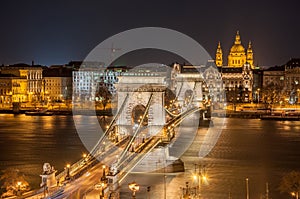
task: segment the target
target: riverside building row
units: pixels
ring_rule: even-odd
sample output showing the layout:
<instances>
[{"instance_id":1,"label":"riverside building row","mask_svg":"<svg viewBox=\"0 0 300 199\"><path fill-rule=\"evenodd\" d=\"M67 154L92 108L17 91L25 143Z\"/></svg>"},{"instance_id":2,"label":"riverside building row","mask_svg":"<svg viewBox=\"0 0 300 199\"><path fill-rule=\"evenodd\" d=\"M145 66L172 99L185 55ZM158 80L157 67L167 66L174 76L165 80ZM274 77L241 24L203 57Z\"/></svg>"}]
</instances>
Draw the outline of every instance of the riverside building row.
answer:
<instances>
[{"instance_id":1,"label":"riverside building row","mask_svg":"<svg viewBox=\"0 0 300 199\"><path fill-rule=\"evenodd\" d=\"M48 67L37 65L18 64L6 66L0 66L0 104L10 104L13 102L27 102L31 103L38 102L57 102L72 101L76 102L85 101L101 101L104 96L102 92L108 92L113 95L116 91L114 84L118 82L118 77L131 68L125 66L119 67L103 67L103 63L89 62L74 62L72 61L64 65L56 65ZM243 47L240 34L237 32L232 46L227 57L227 64L223 56L223 50L219 41L216 51L215 60L208 62L208 65L199 67L205 68L212 67L204 73L205 78L209 80L205 89L218 91L224 91L222 95L212 96L214 101L223 102L264 102L271 103L282 102L297 103L300 96L300 59L292 58L285 65L270 67L266 70L254 65L255 61L254 50L250 41L247 50ZM174 64L170 67L177 68L180 74L190 70L193 66ZM194 72L199 72L195 69Z\"/></svg>"}]
</instances>

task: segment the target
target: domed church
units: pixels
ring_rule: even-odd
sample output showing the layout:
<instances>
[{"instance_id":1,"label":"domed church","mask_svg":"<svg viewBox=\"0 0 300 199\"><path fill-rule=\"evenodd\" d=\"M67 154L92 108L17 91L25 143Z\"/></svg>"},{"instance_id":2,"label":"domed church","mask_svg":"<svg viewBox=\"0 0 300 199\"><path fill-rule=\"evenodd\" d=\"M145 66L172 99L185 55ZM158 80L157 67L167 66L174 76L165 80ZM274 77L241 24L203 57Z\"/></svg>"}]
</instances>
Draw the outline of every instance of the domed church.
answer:
<instances>
[{"instance_id":1,"label":"domed church","mask_svg":"<svg viewBox=\"0 0 300 199\"><path fill-rule=\"evenodd\" d=\"M240 67L244 66L244 64L248 63L252 69L254 68L253 63L253 52L252 48L251 41L249 41L248 47L246 52L241 42L241 37L240 39L239 31L237 31L235 38L234 44L232 46L229 53L228 58L227 66L230 67ZM218 67L222 67L223 65L223 54L220 42L218 44L216 55L216 64Z\"/></svg>"},{"instance_id":2,"label":"domed church","mask_svg":"<svg viewBox=\"0 0 300 199\"><path fill-rule=\"evenodd\" d=\"M226 92L226 100L230 102L248 102L252 101L253 79L254 81L253 74L253 70L255 70L253 63L253 53L252 46L250 40L246 51L242 44L240 35L238 30L235 37L234 43L230 49L228 56L227 65L228 66L224 65L223 58L223 54L220 41L217 47L216 54L215 63L218 69L221 74L223 82L223 86Z\"/></svg>"}]
</instances>

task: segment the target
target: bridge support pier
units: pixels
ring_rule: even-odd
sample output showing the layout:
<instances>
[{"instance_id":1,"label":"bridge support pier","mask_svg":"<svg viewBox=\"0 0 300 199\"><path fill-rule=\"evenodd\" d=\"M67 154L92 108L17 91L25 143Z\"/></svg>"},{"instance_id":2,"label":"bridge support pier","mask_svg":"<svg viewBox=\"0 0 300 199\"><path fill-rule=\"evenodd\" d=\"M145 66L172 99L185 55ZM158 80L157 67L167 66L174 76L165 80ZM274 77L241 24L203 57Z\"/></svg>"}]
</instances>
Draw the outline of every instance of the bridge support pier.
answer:
<instances>
[{"instance_id":1,"label":"bridge support pier","mask_svg":"<svg viewBox=\"0 0 300 199\"><path fill-rule=\"evenodd\" d=\"M107 198L110 199L120 199L120 195L119 191L120 187L119 188L118 174L114 174L116 175L108 175L106 176L108 180L108 192L109 194Z\"/></svg>"}]
</instances>

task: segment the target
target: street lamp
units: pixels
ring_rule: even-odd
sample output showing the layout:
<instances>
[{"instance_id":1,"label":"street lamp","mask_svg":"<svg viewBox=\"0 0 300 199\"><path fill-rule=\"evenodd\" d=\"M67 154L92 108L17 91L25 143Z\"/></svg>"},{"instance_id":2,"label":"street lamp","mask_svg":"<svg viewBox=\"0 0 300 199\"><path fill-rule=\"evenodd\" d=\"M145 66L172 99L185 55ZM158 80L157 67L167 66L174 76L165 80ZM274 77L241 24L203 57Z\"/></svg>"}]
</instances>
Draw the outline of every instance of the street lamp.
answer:
<instances>
[{"instance_id":1,"label":"street lamp","mask_svg":"<svg viewBox=\"0 0 300 199\"><path fill-rule=\"evenodd\" d=\"M260 92L260 88L259 88L255 91L255 95L256 103L259 104Z\"/></svg>"},{"instance_id":2,"label":"street lamp","mask_svg":"<svg viewBox=\"0 0 300 199\"><path fill-rule=\"evenodd\" d=\"M139 191L139 185L135 182L130 183L128 184L129 188L132 192L132 199L135 199L136 197L136 192Z\"/></svg>"},{"instance_id":3,"label":"street lamp","mask_svg":"<svg viewBox=\"0 0 300 199\"><path fill-rule=\"evenodd\" d=\"M100 199L104 199L105 194L104 191L105 187L105 183L103 182L99 184L97 184L95 185L95 189L101 191L99 193L99 197Z\"/></svg>"},{"instance_id":4,"label":"street lamp","mask_svg":"<svg viewBox=\"0 0 300 199\"><path fill-rule=\"evenodd\" d=\"M199 168L198 174L196 168L197 164L195 164L195 174L193 176L195 182L196 180L197 184L198 194L200 198L201 192L201 187L203 183L208 184L208 179L206 173L205 168L203 168L199 165L198 164Z\"/></svg>"},{"instance_id":5,"label":"street lamp","mask_svg":"<svg viewBox=\"0 0 300 199\"><path fill-rule=\"evenodd\" d=\"M299 198L299 192L291 192L291 195L297 199Z\"/></svg>"},{"instance_id":6,"label":"street lamp","mask_svg":"<svg viewBox=\"0 0 300 199\"><path fill-rule=\"evenodd\" d=\"M87 154L85 153L82 155L83 159L83 163L86 163L87 159Z\"/></svg>"},{"instance_id":7,"label":"street lamp","mask_svg":"<svg viewBox=\"0 0 300 199\"><path fill-rule=\"evenodd\" d=\"M250 179L246 178L246 199L249 199L249 180Z\"/></svg>"},{"instance_id":8,"label":"street lamp","mask_svg":"<svg viewBox=\"0 0 300 199\"><path fill-rule=\"evenodd\" d=\"M106 167L104 164L102 167L102 174L101 181L105 182L106 180L106 175L105 171Z\"/></svg>"},{"instance_id":9,"label":"street lamp","mask_svg":"<svg viewBox=\"0 0 300 199\"><path fill-rule=\"evenodd\" d=\"M20 192L21 188L21 184L23 184L19 181L18 183L17 181L17 194L18 196L21 195Z\"/></svg>"},{"instance_id":10,"label":"street lamp","mask_svg":"<svg viewBox=\"0 0 300 199\"><path fill-rule=\"evenodd\" d=\"M68 164L66 165L67 171L66 179L68 179L66 180L70 179L70 164Z\"/></svg>"}]
</instances>

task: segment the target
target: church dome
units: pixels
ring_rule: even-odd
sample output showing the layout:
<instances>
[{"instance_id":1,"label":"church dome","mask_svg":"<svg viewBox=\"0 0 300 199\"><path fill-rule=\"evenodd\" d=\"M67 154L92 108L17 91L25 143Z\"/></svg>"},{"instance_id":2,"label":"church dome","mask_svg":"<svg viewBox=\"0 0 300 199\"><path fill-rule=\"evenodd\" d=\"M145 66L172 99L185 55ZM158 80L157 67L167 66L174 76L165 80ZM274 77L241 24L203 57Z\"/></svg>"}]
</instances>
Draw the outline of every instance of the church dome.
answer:
<instances>
[{"instance_id":1,"label":"church dome","mask_svg":"<svg viewBox=\"0 0 300 199\"><path fill-rule=\"evenodd\" d=\"M245 52L245 48L241 45L243 44L235 44L231 47L230 52L231 53L244 53Z\"/></svg>"},{"instance_id":2,"label":"church dome","mask_svg":"<svg viewBox=\"0 0 300 199\"><path fill-rule=\"evenodd\" d=\"M234 44L231 48L230 53L243 53L245 52L245 48L242 46L240 37L239 32L238 30L235 38Z\"/></svg>"}]
</instances>

